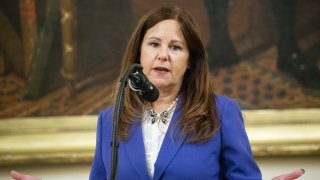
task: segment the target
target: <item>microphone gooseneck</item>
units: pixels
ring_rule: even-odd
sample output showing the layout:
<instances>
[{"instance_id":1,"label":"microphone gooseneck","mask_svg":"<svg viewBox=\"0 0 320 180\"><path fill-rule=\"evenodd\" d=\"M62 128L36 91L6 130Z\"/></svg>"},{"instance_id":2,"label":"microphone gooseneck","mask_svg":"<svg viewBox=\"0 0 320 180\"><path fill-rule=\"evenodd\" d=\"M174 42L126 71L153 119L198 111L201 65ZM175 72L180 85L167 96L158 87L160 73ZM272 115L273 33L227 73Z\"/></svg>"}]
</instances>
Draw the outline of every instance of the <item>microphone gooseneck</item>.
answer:
<instances>
[{"instance_id":1,"label":"microphone gooseneck","mask_svg":"<svg viewBox=\"0 0 320 180\"><path fill-rule=\"evenodd\" d=\"M121 118L122 113L124 104L124 92L126 84L129 83L130 88L138 93L141 97L147 101L152 102L156 101L159 96L159 92L153 84L148 81L147 77L143 74L142 70L142 66L139 64L132 64L126 71L123 77L121 77L119 89L116 98L113 116L112 136L110 143L111 148L110 179L115 180L117 171L118 159L118 150L119 146L118 137L118 131L119 121Z\"/></svg>"}]
</instances>

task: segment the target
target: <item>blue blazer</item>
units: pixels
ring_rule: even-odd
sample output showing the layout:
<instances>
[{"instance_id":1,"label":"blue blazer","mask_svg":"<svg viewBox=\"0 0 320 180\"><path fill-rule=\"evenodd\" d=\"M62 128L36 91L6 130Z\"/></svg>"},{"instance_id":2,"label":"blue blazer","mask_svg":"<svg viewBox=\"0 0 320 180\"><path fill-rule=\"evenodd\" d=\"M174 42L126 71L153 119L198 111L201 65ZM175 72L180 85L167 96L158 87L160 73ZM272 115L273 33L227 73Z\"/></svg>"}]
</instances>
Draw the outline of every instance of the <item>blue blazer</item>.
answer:
<instances>
[{"instance_id":1,"label":"blue blazer","mask_svg":"<svg viewBox=\"0 0 320 180\"><path fill-rule=\"evenodd\" d=\"M154 180L165 179L172 180L177 179L186 180L190 179L209 180L227 179L238 180L258 180L262 179L260 171L253 157L247 135L245 131L242 115L238 104L233 100L223 96L215 95L217 106L218 117L221 124L220 130L206 143L198 144L190 144L186 142L187 138L177 138L180 132L177 130L172 133L170 129L177 120L181 111L181 98L170 122L169 128L163 142L157 159L155 163ZM119 142L118 161L116 180L150 180L151 178L148 173L146 165L146 157L144 147L141 123L137 123L131 130L131 135L128 140ZM108 108L100 113L98 120L96 142L96 148L91 170L90 175L90 180L110 179L110 157L111 153L110 142L112 134L112 126L111 124L113 108Z\"/></svg>"}]
</instances>

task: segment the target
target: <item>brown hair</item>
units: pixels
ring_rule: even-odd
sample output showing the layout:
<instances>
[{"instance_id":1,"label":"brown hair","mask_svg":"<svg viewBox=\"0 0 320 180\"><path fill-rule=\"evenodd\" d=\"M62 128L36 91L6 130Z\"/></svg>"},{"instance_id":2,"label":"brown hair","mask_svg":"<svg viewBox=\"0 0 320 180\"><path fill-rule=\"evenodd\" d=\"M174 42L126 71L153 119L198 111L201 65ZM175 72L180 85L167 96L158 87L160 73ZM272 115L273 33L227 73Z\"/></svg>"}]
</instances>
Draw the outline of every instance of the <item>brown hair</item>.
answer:
<instances>
[{"instance_id":1,"label":"brown hair","mask_svg":"<svg viewBox=\"0 0 320 180\"><path fill-rule=\"evenodd\" d=\"M162 8L155 9L144 15L140 20L129 41L123 57L120 73L120 78L122 77L129 66L133 63L140 63L140 54L142 41L147 31L161 21L171 19L175 20L180 24L181 30L187 43L190 56L189 57L189 68L185 73L180 93L184 99L182 101L182 111L181 116L178 122L178 126L181 130L181 136L184 137L188 136L188 142L193 143L201 143L206 141L215 134L219 127L219 122L217 118L215 99L213 95L213 89L209 80L209 71L203 43L202 42L196 26L191 16L185 11L177 7L160 7ZM122 140L126 140L129 135L129 128L135 123L135 119L140 116L140 114L145 103L137 94L126 87L125 92L123 113L120 120L119 127L119 136Z\"/></svg>"}]
</instances>

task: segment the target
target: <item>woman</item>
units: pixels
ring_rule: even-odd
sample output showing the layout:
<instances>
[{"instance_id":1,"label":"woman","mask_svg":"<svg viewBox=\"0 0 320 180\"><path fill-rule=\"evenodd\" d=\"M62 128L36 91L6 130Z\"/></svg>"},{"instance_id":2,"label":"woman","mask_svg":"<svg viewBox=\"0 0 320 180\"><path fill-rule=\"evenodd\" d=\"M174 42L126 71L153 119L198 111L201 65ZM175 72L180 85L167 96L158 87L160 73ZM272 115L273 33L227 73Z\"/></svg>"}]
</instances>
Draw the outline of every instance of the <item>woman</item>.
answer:
<instances>
[{"instance_id":1,"label":"woman","mask_svg":"<svg viewBox=\"0 0 320 180\"><path fill-rule=\"evenodd\" d=\"M150 12L141 19L130 40L123 58L120 77L124 75L126 69L133 63L140 63L143 67L143 71L151 83L156 86L160 93L159 99L153 103L147 103L127 87L124 99L124 107L119 126L119 138L118 163L116 179L238 179L262 179L260 171L252 155L248 139L245 131L241 112L237 103L230 99L213 93L209 80L209 71L204 48L195 25L190 15L177 7L163 7ZM96 148L89 179L108 179L110 175L110 164L113 106L100 113L97 128ZM37 179L35 177L24 175L13 171L10 175L16 179ZM301 176L301 171L277 177L279 179L292 179Z\"/></svg>"},{"instance_id":2,"label":"woman","mask_svg":"<svg viewBox=\"0 0 320 180\"><path fill-rule=\"evenodd\" d=\"M244 128L242 116L238 105L235 101L219 95L214 95L209 80L209 72L204 47L192 18L189 14L176 7L166 7L153 10L142 17L131 38L123 58L120 78L131 63L140 63L143 67L143 71L151 83L156 86L160 93L159 99L151 104L144 101L134 92L127 87L125 94L123 114L119 126L119 155L117 173L117 179L177 179L261 179L261 173L253 158L247 136ZM111 107L100 113L98 122L96 151L91 170L90 179L104 179L109 177L110 167L110 144L112 128L112 120L113 108Z\"/></svg>"}]
</instances>

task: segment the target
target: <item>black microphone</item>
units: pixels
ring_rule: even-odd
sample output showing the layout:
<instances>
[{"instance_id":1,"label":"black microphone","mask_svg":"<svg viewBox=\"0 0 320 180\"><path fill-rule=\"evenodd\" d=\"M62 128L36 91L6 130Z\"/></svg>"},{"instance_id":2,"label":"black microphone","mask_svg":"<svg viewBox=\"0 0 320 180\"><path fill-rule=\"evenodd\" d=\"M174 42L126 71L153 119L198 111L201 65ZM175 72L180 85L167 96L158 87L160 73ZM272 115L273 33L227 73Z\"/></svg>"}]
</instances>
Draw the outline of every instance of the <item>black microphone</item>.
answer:
<instances>
[{"instance_id":1,"label":"black microphone","mask_svg":"<svg viewBox=\"0 0 320 180\"><path fill-rule=\"evenodd\" d=\"M150 82L142 71L142 66L138 64L137 63L133 69L133 72L129 74L129 87L134 91L138 92L139 95L145 100L149 102L154 102L158 99L159 95L159 92L157 88Z\"/></svg>"}]
</instances>

